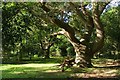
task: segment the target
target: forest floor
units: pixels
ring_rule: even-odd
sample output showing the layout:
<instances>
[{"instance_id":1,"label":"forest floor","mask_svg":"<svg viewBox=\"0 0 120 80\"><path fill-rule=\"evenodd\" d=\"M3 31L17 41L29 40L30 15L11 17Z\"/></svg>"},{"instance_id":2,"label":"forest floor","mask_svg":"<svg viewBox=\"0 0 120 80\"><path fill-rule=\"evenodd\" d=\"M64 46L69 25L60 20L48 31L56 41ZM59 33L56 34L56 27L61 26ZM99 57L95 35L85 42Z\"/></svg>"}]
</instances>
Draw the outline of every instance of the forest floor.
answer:
<instances>
[{"instance_id":1,"label":"forest floor","mask_svg":"<svg viewBox=\"0 0 120 80\"><path fill-rule=\"evenodd\" d=\"M59 65L59 63L33 63L17 64L2 64L2 67L1 65L0 69L2 72L2 78L118 78L116 79L120 80L120 60L106 59L93 59L93 63L95 67L93 68L83 68L73 67L69 68L64 72L62 72L60 67L56 65Z\"/></svg>"}]
</instances>

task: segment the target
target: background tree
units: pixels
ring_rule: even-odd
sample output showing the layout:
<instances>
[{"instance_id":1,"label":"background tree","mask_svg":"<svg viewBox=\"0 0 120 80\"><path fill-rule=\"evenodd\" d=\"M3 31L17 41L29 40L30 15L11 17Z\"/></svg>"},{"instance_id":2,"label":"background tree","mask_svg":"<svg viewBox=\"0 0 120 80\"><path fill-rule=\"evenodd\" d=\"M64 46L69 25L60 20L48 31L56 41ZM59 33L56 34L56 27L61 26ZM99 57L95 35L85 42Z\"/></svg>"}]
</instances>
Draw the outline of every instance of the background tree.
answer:
<instances>
[{"instance_id":1,"label":"background tree","mask_svg":"<svg viewBox=\"0 0 120 80\"><path fill-rule=\"evenodd\" d=\"M26 37L30 36L29 35L30 30L31 32L31 28L26 26L31 26L30 21L31 16L27 11L27 9L26 4L21 5L21 3L3 3L3 8L2 6L3 11L2 9L3 15L2 13L3 18L2 23L3 23L2 30L2 36L3 34L2 38L3 48L3 52L7 53L7 54L11 53L18 54L19 56L19 60L23 59L22 58L22 54L21 52L23 48L25 43L26 43Z\"/></svg>"},{"instance_id":2,"label":"background tree","mask_svg":"<svg viewBox=\"0 0 120 80\"><path fill-rule=\"evenodd\" d=\"M52 37L49 34L53 33L58 28L54 27L53 28L51 24L46 24L40 17L39 19L39 14L43 14L41 12L37 12L36 14L36 8L38 9L39 6L38 3L16 3L12 2L8 3L3 3L3 8L2 6L3 12L2 10L3 14L2 13L3 19L2 34L3 50L4 54L6 54L9 58L10 56L8 55L18 55L18 60L22 60L22 56L24 56L26 54L31 58L37 50L38 55L42 55L42 54L46 57L44 58L49 58L49 52L50 48L56 40L55 37L50 38ZM41 54L40 52L41 49ZM35 4L37 5L34 5ZM38 45L39 44L41 45Z\"/></svg>"},{"instance_id":3,"label":"background tree","mask_svg":"<svg viewBox=\"0 0 120 80\"><path fill-rule=\"evenodd\" d=\"M119 54L120 46L119 42L120 44L120 35L119 37L120 31L119 32L120 26L120 24L119 26L120 22L119 20L120 16L120 12L119 14L120 9L119 5L118 7L114 7L109 9L106 13L103 14L102 19L103 23L105 27L105 32L106 30L105 35L106 35L105 40L105 45L103 49L104 49L103 52L106 53L107 52L109 56L107 56L110 57L110 56L113 57L114 55L114 58L117 54L117 57L116 58L120 56L118 56Z\"/></svg>"}]
</instances>

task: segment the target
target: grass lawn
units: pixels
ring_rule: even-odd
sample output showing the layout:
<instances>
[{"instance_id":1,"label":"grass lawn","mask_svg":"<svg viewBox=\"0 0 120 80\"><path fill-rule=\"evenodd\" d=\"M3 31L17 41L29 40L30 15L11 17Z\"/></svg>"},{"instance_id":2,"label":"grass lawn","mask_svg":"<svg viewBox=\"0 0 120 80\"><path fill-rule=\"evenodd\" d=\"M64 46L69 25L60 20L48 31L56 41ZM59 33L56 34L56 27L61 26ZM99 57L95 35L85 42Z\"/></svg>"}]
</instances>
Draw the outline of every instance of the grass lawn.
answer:
<instances>
[{"instance_id":1,"label":"grass lawn","mask_svg":"<svg viewBox=\"0 0 120 80\"><path fill-rule=\"evenodd\" d=\"M120 67L116 66L118 67L116 67L109 62L109 65L106 64L105 61L101 61L105 63L104 64L102 63L96 64L95 62L99 62L99 60L95 59L97 60L94 60L94 65L98 66L100 67L90 68L83 68L73 67L68 69L64 72L61 72L61 68L60 68L57 66L55 66L60 64L56 63L35 63L19 64L2 64L2 67L1 65L0 70L2 70L2 78L73 78L71 77L80 78L88 78L92 77L101 78L101 77L105 78L110 77L108 78L112 77L110 78L114 77L113 78L117 77L115 78L120 78ZM110 64L110 68L109 66Z\"/></svg>"}]
</instances>

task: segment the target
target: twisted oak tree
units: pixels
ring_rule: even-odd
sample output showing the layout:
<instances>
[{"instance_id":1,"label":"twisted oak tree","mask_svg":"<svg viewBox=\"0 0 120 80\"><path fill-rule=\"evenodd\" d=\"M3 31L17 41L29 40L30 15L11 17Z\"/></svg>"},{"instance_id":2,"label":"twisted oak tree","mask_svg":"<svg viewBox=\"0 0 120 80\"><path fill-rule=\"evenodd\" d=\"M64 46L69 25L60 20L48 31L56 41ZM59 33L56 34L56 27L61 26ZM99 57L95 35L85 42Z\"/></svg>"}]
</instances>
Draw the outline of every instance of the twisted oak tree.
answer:
<instances>
[{"instance_id":1,"label":"twisted oak tree","mask_svg":"<svg viewBox=\"0 0 120 80\"><path fill-rule=\"evenodd\" d=\"M74 27L68 23L64 22L64 19L53 18L55 17L57 12L60 16L64 15L65 8L61 9L56 9L48 6L50 6L49 3L43 4L42 2L41 7L45 12L44 12L48 17L48 18L51 22L52 23L56 25L61 28L62 28L62 30L58 32L51 34L53 35L57 35L61 34L66 36L68 39L68 40L73 46L76 53L76 57L75 60L76 64L77 64L81 67L92 67L91 60L91 59L95 53L96 53L103 47L104 43L104 26L103 26L101 21L100 18L101 15L106 6L109 2L91 2L92 8L91 10L88 10L88 8L86 8L89 3L85 3L84 2L78 3L74 3L70 2L65 4L67 4L67 9L65 10L70 10L71 13L75 14L80 21L81 22L80 25L82 25L84 28L85 29L81 29L85 32L81 33L79 28L75 28L76 26ZM79 40L76 36L77 35L78 35L79 32L80 38ZM51 13L53 15L48 15ZM94 40L93 38L94 36Z\"/></svg>"}]
</instances>

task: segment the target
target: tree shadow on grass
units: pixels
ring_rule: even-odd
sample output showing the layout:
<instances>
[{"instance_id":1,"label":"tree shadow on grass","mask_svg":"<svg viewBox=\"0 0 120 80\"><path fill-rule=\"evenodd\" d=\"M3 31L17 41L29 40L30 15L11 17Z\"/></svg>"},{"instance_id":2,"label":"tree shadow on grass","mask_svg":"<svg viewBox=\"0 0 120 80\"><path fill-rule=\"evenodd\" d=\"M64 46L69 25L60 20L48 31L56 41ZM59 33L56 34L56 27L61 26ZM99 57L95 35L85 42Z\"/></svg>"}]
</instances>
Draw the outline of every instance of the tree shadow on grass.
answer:
<instances>
[{"instance_id":1,"label":"tree shadow on grass","mask_svg":"<svg viewBox=\"0 0 120 80\"><path fill-rule=\"evenodd\" d=\"M54 72L46 72L40 71L42 72L38 72L38 74L34 77L30 77L30 76L26 78L22 77L18 78L4 78L1 80L37 80L35 79L40 80L120 80L120 77L116 77L118 76L114 77L100 77L102 78L96 77L86 77L88 78L81 77L71 76L72 73L66 72L62 73L64 72L58 72L60 71ZM29 75L31 74L29 73L28 73Z\"/></svg>"},{"instance_id":2,"label":"tree shadow on grass","mask_svg":"<svg viewBox=\"0 0 120 80\"><path fill-rule=\"evenodd\" d=\"M99 66L94 66L94 68L113 68L111 69L116 68L120 68L120 65L116 65L118 66L103 66L99 67L101 66L97 67Z\"/></svg>"},{"instance_id":3,"label":"tree shadow on grass","mask_svg":"<svg viewBox=\"0 0 120 80\"><path fill-rule=\"evenodd\" d=\"M40 67L42 68L36 70L36 68L30 67L29 69L28 65L26 69L26 67L20 68L17 70L16 69L18 68L13 67L15 68L10 68L6 70L3 70L4 76L2 77L6 80L15 80L13 79L18 80L15 78L18 78L20 80L24 80L23 78L30 80L38 79L39 80L44 80L42 79L47 80L55 80L53 79L58 80L65 80L63 79L68 80L80 80L78 79L84 80L88 79L89 80L96 80L100 79L104 80L108 79L113 80L120 80L120 76L117 76L117 75L114 77L101 77L99 78L98 76L94 77L90 77L84 78L84 76L88 75L87 74L89 75L88 71L89 72L93 70L92 68L90 71L89 71L85 69L77 68L73 70L77 70L75 71L68 71L68 70L64 72L61 72L60 69L55 68L51 67L51 68L44 69L44 67ZM105 66L101 67L93 67L97 69L100 68L100 69L102 68L106 68L104 69L111 68L109 69L114 68L119 68L120 66ZM80 76L76 74L82 74L86 73L83 77L79 77ZM73 75L74 75L75 73L75 76L70 76ZM47 61L41 60L45 62ZM9 77L5 77L5 75L7 76ZM53 60L55 60L54 58Z\"/></svg>"},{"instance_id":4,"label":"tree shadow on grass","mask_svg":"<svg viewBox=\"0 0 120 80\"><path fill-rule=\"evenodd\" d=\"M36 59L28 60L30 59L24 59L21 61L15 61L17 60L13 61L3 61L2 64L22 64L35 63L44 63L42 64L51 63L60 63L64 60L61 58L51 58L47 59L43 58L40 58Z\"/></svg>"},{"instance_id":5,"label":"tree shadow on grass","mask_svg":"<svg viewBox=\"0 0 120 80\"><path fill-rule=\"evenodd\" d=\"M27 80L25 79L32 80L36 80L34 79L41 80L88 80L86 79L91 80L109 80L107 79L112 80L119 80L120 78L120 76L110 77L96 77L98 76L94 77L90 77L84 78L85 74L83 77L79 77L79 75L75 75L75 74L79 74L82 75L80 74L85 73L85 71L81 69L81 71L79 72L74 72L68 71L62 72L58 69L51 68L43 69L44 68L37 70L35 70L35 68L24 67L22 68L18 68L20 69L14 68L10 68L7 70L3 70L4 74L2 75L4 75L3 79L1 80ZM6 74L7 77L5 77ZM72 76L73 75L75 76Z\"/></svg>"}]
</instances>

